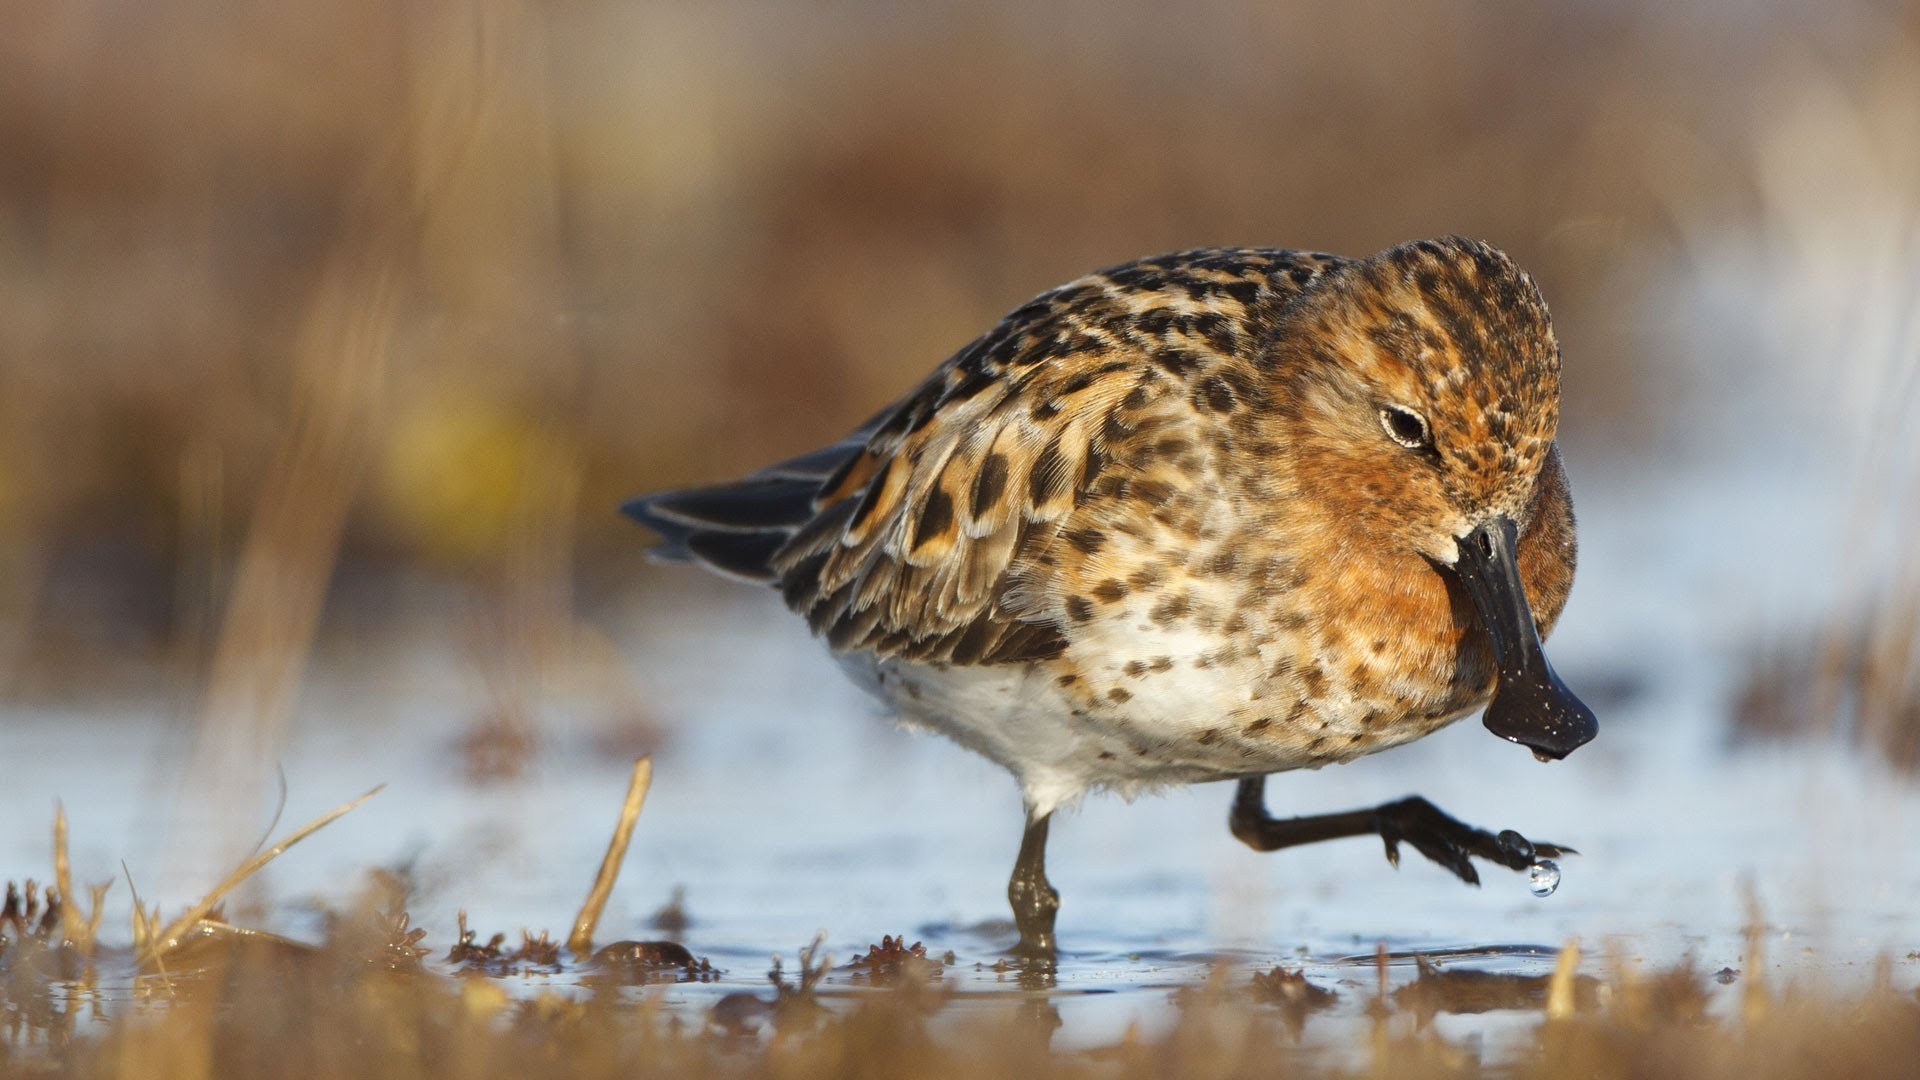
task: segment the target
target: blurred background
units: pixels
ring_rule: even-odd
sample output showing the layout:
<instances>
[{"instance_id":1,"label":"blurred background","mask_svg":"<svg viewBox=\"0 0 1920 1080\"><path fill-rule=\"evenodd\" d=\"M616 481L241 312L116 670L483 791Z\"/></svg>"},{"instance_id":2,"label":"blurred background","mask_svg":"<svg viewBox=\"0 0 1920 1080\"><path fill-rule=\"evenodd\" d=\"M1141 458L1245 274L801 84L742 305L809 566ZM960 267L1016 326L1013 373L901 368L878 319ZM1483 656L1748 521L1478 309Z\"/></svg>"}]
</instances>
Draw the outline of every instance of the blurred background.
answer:
<instances>
[{"instance_id":1,"label":"blurred background","mask_svg":"<svg viewBox=\"0 0 1920 1080\"><path fill-rule=\"evenodd\" d=\"M1093 268L1168 249L1218 244L1304 247L1358 255L1410 238L1459 232L1495 242L1535 275L1552 306L1565 360L1564 442L1589 555L1561 634L1571 681L1629 728L1686 730L1714 748L1741 732L1862 745L1895 773L1920 761L1920 487L1913 412L1920 359L1920 5L1908 3L1186 4L1078 1L1052 5L454 0L296 4L3 0L0 20L0 724L0 784L9 817L36 824L50 792L96 807L95 861L184 834L145 807L236 805L202 824L251 839L271 811L276 767L317 806L412 769L523 817L544 804L496 784L660 748L664 784L734 755L758 787L825 754L780 716L826 725L834 753L923 755L931 771L977 768L950 748L897 750L768 596L643 561L644 535L613 512L633 492L724 477L832 441L1026 297ZM981 855L986 890L952 906L994 915L1016 812L1010 784ZM332 730L340 790L300 782ZM1632 792L1632 768L1616 758L1596 792ZM698 880L701 852L690 846L660 872ZM427 799L458 829L479 803ZM464 843L428 829L410 851ZM1501 749L1461 724L1475 755Z\"/></svg>"}]
</instances>

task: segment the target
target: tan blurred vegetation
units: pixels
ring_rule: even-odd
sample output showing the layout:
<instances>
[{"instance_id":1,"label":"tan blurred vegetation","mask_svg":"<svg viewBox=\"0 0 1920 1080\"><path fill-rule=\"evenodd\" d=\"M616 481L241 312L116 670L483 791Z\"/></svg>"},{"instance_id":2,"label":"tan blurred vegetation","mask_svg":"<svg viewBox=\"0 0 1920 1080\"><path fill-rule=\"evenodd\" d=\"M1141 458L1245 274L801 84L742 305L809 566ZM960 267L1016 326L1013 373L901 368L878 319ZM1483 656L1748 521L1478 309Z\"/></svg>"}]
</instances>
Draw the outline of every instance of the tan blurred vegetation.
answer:
<instances>
[{"instance_id":1,"label":"tan blurred vegetation","mask_svg":"<svg viewBox=\"0 0 1920 1080\"><path fill-rule=\"evenodd\" d=\"M594 943L591 936L652 774L642 759L597 883L564 950L547 932L522 931L519 949L470 929L463 909L448 944L407 914L414 883L406 873L373 871L347 906L327 906L318 945L226 922L218 902L237 883L374 793L332 810L257 854L163 930L160 907L133 907L133 950L98 946L102 886L81 920L65 867L64 818L55 827L56 889L6 881L0 933L0 1076L232 1077L237 1076L954 1077L1378 1076L1383 1077L1909 1077L1920 1046L1920 995L1896 985L1896 960L1882 953L1866 978L1783 976L1769 949L1792 934L1767 920L1750 893L1738 968L1705 975L1691 958L1653 968L1624 941L1607 941L1595 956L1570 937L1545 975L1501 971L1460 953L1441 959L1392 953L1380 942L1371 965L1259 971L1222 959L1204 983L1180 986L1147 1032L1137 1017L1119 1038L1055 1039L1063 1020L1051 973L976 960L970 985L960 958L889 936L843 965L824 951L825 930L799 951L793 972L775 954L765 984L712 998L686 992L729 975L676 941ZM1439 1020L1505 1014L1484 1032Z\"/></svg>"},{"instance_id":2,"label":"tan blurred vegetation","mask_svg":"<svg viewBox=\"0 0 1920 1080\"><path fill-rule=\"evenodd\" d=\"M479 583L511 608L565 611L576 578L602 589L631 572L642 537L611 513L620 497L651 486L716 477L832 439L1029 294L1096 266L1179 246L1262 243L1362 253L1414 236L1463 231L1504 245L1538 276L1553 304L1567 357L1568 434L1603 453L1659 440L1690 384L1681 362L1702 333L1666 295L1717 235L1745 235L1788 262L1831 238L1786 227L1771 200L1801 147L1895 185L1911 175L1917 12L1912 4L1690 11L1650 2L1543 5L1110 5L891 8L876 4L525 3L506 0L270 5L7 1L0 48L0 669L54 656L275 654L235 708L269 711L292 683L340 570L410 571ZM402 594L358 591L373 613Z\"/></svg>"},{"instance_id":3,"label":"tan blurred vegetation","mask_svg":"<svg viewBox=\"0 0 1920 1080\"><path fill-rule=\"evenodd\" d=\"M1750 944L1746 970L1720 972L1717 991L1689 961L1653 971L1616 948L1580 975L1580 949L1569 941L1553 974L1530 976L1420 962L1418 978L1339 979L1336 992L1284 968L1250 973L1223 965L1204 986L1183 987L1159 1024L1132 1023L1119 1038L1055 1039L1062 1020L1056 1001L1032 992L961 990L935 966L895 946L891 970L879 946L849 966L805 948L797 974L774 967L761 992L736 991L699 1010L684 987L636 988L708 980L712 969L699 962L622 963L612 955L567 956L542 933L511 953L464 930L436 971L431 959L446 943L396 909L366 904L329 914L327 941L317 946L212 921L174 955L172 971L142 971L128 992L96 992L93 966L69 958L40 925L33 891L6 912L20 944L0 952L0 994L11 1038L0 1042L0 1075L194 1079L213 1077L502 1077L951 1078L1371 1077L1660 1078L1909 1078L1920 1047L1920 1000L1893 985L1893 961L1884 959L1864 987L1781 979ZM52 992L50 973L64 958L86 974L74 994ZM1446 1022L1491 1012L1503 1014L1490 1034Z\"/></svg>"}]
</instances>

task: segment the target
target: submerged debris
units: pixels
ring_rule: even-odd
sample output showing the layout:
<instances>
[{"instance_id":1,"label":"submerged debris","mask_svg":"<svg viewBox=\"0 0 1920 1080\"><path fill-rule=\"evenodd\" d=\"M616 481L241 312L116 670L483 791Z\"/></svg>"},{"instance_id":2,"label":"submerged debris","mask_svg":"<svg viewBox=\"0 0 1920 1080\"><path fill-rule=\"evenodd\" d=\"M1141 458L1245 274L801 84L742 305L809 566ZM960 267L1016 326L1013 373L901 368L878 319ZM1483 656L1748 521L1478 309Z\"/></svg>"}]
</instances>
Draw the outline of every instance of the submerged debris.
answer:
<instances>
[{"instance_id":1,"label":"submerged debris","mask_svg":"<svg viewBox=\"0 0 1920 1080\"><path fill-rule=\"evenodd\" d=\"M773 956L767 978L781 996L798 998L810 996L831 968L831 956L819 952L826 939L826 931L817 931L808 945L801 948L798 954L800 968L799 979L790 986L785 976L781 957L777 954Z\"/></svg>"},{"instance_id":2,"label":"submerged debris","mask_svg":"<svg viewBox=\"0 0 1920 1080\"><path fill-rule=\"evenodd\" d=\"M798 978L790 983L784 970L782 958L777 954L772 957L767 977L774 990L774 998L766 999L743 991L725 995L709 1012L709 1021L724 1032L738 1036L756 1030L763 1019L770 1019L776 1028L782 1030L811 1029L821 1021L827 1011L815 996L815 989L831 969L831 957L819 952L827 935L821 930L798 953L800 969Z\"/></svg>"},{"instance_id":3,"label":"submerged debris","mask_svg":"<svg viewBox=\"0 0 1920 1080\"><path fill-rule=\"evenodd\" d=\"M720 974L705 957L697 957L677 942L622 940L604 946L579 963L594 969L594 978L625 984L711 980ZM494 977L512 975L557 974L565 968L560 944L543 931L537 934L522 929L520 946L506 949L507 934L494 933L482 944L463 911L458 912L458 935L445 960L464 971Z\"/></svg>"},{"instance_id":4,"label":"submerged debris","mask_svg":"<svg viewBox=\"0 0 1920 1080\"><path fill-rule=\"evenodd\" d=\"M880 944L869 944L868 952L850 962L846 968L861 973L876 984L896 981L903 978L923 980L939 976L944 967L955 962L955 956L950 950L938 958L929 957L923 943L917 941L910 947L905 945L904 935L897 937L884 935Z\"/></svg>"},{"instance_id":5,"label":"submerged debris","mask_svg":"<svg viewBox=\"0 0 1920 1080\"><path fill-rule=\"evenodd\" d=\"M681 944L669 941L642 941L622 940L604 946L592 955L589 962L601 973L623 983L634 984L668 981L707 981L719 976L707 958L695 956Z\"/></svg>"},{"instance_id":6,"label":"submerged debris","mask_svg":"<svg viewBox=\"0 0 1920 1080\"><path fill-rule=\"evenodd\" d=\"M422 970L421 960L432 951L420 943L428 936L425 928L411 928L411 917L404 911L380 911L366 910L357 918L329 917L328 943L359 958L367 967L390 972L417 972Z\"/></svg>"},{"instance_id":7,"label":"submerged debris","mask_svg":"<svg viewBox=\"0 0 1920 1080\"><path fill-rule=\"evenodd\" d=\"M533 932L522 928L520 945L510 950L503 948L507 935L495 932L484 944L476 944L477 934L468 927L466 913L462 910L458 915L458 935L446 958L447 962L459 965L461 970L496 977L514 975L557 974L565 968L560 956L561 944L551 939L547 931Z\"/></svg>"},{"instance_id":8,"label":"submerged debris","mask_svg":"<svg viewBox=\"0 0 1920 1080\"><path fill-rule=\"evenodd\" d=\"M637 941L623 940L609 944L596 951L591 958L592 962L600 964L642 965L652 967L692 967L697 963L692 954L681 944L665 941Z\"/></svg>"},{"instance_id":9,"label":"submerged debris","mask_svg":"<svg viewBox=\"0 0 1920 1080\"><path fill-rule=\"evenodd\" d=\"M457 937L446 958L446 962L470 967L485 968L503 961L502 946L506 938L505 933L495 933L484 945L476 944L477 933L469 928L467 912L463 909L457 913ZM496 975L502 972L488 972Z\"/></svg>"},{"instance_id":10,"label":"submerged debris","mask_svg":"<svg viewBox=\"0 0 1920 1080\"><path fill-rule=\"evenodd\" d=\"M1252 977L1250 988L1255 1000L1280 1007L1297 1029L1309 1013L1332 1006L1339 998L1335 992L1314 984L1307 979L1303 970L1277 966L1267 973L1255 972Z\"/></svg>"},{"instance_id":11,"label":"submerged debris","mask_svg":"<svg viewBox=\"0 0 1920 1080\"><path fill-rule=\"evenodd\" d=\"M556 972L562 968L560 956L561 943L550 939L548 932L543 929L536 935L524 928L521 932L521 944L514 957L524 971L538 969Z\"/></svg>"},{"instance_id":12,"label":"submerged debris","mask_svg":"<svg viewBox=\"0 0 1920 1080\"><path fill-rule=\"evenodd\" d=\"M57 890L50 887L45 890L43 904L41 888L35 880L27 879L23 886L12 881L7 882L4 902L0 902L0 953L4 953L10 942L36 941L44 944L55 937L63 916L64 900Z\"/></svg>"}]
</instances>

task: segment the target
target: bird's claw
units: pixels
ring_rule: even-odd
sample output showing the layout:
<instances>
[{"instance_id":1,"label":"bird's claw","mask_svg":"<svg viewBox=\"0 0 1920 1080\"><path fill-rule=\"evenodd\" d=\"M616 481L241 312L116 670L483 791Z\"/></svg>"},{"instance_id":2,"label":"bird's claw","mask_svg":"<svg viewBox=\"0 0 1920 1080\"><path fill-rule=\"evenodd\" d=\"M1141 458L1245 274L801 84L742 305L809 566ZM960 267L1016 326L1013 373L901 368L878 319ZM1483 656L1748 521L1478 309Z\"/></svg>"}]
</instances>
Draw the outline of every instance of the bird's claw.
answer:
<instances>
[{"instance_id":1,"label":"bird's claw","mask_svg":"<svg viewBox=\"0 0 1920 1080\"><path fill-rule=\"evenodd\" d=\"M1537 860L1578 853L1573 849L1549 842L1533 841L1510 829L1496 835L1459 821L1417 795L1379 808L1378 829L1390 865L1399 866L1399 844L1403 842L1468 884L1479 885L1480 878L1471 858L1480 858L1519 872L1529 869Z\"/></svg>"}]
</instances>

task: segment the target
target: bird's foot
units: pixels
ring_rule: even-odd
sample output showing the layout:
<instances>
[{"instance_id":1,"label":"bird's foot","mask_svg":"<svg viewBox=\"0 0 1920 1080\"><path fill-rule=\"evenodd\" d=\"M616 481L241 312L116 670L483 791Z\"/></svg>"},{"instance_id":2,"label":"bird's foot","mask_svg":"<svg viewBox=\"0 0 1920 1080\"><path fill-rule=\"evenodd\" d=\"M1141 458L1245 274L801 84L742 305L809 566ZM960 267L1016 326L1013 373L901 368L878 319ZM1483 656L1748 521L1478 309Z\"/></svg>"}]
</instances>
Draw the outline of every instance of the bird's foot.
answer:
<instances>
[{"instance_id":1,"label":"bird's foot","mask_svg":"<svg viewBox=\"0 0 1920 1080\"><path fill-rule=\"evenodd\" d=\"M1480 858L1516 871L1526 871L1541 859L1578 853L1573 849L1559 844L1531 840L1509 829L1496 834L1462 823L1444 812L1424 798L1415 796L1377 807L1377 831L1384 844L1387 860L1397 867L1400 859L1399 843L1403 842L1469 884L1479 885L1479 874L1470 859Z\"/></svg>"}]
</instances>

